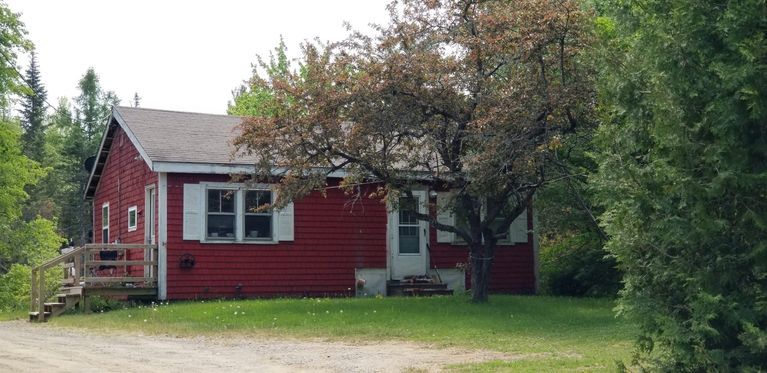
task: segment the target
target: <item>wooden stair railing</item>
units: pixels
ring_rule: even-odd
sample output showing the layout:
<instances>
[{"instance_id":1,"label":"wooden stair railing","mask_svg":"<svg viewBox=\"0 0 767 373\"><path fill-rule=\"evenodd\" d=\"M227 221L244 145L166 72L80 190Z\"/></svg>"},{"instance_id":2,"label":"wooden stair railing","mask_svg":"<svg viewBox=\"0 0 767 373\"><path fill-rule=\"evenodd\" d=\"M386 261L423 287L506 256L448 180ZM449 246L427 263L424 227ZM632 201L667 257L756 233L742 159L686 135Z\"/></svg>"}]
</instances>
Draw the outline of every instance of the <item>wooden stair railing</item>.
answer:
<instances>
[{"instance_id":1,"label":"wooden stair railing","mask_svg":"<svg viewBox=\"0 0 767 373\"><path fill-rule=\"evenodd\" d=\"M30 296L30 321L44 321L56 313L61 313L77 304L84 310L89 289L101 295L121 294L120 289L131 288L156 289L157 281L157 245L137 244L87 244L50 260L32 269ZM46 282L46 271L58 266L64 270L64 277L61 282L62 286L58 291L58 302L46 303L46 300L55 294L48 289ZM107 276L98 273L98 268L113 268L111 275ZM131 276L132 268L142 266L142 276ZM132 256L140 256L143 260L133 260ZM72 296L80 298L76 301L71 301ZM136 255L139 249L142 255ZM101 260L106 257L110 260Z\"/></svg>"}]
</instances>

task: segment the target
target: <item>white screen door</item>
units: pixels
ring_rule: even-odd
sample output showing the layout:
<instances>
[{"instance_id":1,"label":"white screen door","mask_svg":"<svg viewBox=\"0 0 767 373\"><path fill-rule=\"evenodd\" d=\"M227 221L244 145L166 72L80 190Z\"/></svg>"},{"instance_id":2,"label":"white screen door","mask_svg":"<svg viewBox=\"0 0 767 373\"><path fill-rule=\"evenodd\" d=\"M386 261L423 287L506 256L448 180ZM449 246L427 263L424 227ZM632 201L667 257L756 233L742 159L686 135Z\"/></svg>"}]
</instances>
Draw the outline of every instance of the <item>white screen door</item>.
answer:
<instances>
[{"instance_id":1,"label":"white screen door","mask_svg":"<svg viewBox=\"0 0 767 373\"><path fill-rule=\"evenodd\" d=\"M427 271L427 251L426 247L427 239L427 223L416 219L413 213L413 208L422 213L426 213L426 193L422 191L413 191L413 200L402 196L399 209L390 212L390 233L391 243L390 248L391 262L391 279L400 279L412 275L424 275Z\"/></svg>"}]
</instances>

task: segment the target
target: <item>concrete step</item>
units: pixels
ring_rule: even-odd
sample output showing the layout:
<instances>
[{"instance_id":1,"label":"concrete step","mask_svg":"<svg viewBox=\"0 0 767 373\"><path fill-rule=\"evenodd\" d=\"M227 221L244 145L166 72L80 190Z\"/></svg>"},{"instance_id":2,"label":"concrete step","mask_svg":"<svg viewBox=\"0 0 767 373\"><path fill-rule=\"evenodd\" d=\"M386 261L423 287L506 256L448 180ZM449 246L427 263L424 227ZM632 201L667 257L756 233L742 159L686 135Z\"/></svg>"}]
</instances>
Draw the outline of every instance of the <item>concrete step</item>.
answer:
<instances>
[{"instance_id":1,"label":"concrete step","mask_svg":"<svg viewBox=\"0 0 767 373\"><path fill-rule=\"evenodd\" d=\"M408 296L424 296L445 295L453 295L454 291L451 289L426 288L404 288L403 291L403 295Z\"/></svg>"},{"instance_id":2,"label":"concrete step","mask_svg":"<svg viewBox=\"0 0 767 373\"><path fill-rule=\"evenodd\" d=\"M35 311L33 312L29 312L29 318L30 322L36 322L40 321L38 318L39 314L40 313ZM51 313L49 312L44 312L43 317L44 317L43 322L47 321L50 317Z\"/></svg>"},{"instance_id":3,"label":"concrete step","mask_svg":"<svg viewBox=\"0 0 767 373\"><path fill-rule=\"evenodd\" d=\"M431 283L427 282L415 282L391 280L387 282L387 296L409 296L420 295L424 296L435 295L453 295L453 290L448 288L446 283L439 283L435 282Z\"/></svg>"}]
</instances>

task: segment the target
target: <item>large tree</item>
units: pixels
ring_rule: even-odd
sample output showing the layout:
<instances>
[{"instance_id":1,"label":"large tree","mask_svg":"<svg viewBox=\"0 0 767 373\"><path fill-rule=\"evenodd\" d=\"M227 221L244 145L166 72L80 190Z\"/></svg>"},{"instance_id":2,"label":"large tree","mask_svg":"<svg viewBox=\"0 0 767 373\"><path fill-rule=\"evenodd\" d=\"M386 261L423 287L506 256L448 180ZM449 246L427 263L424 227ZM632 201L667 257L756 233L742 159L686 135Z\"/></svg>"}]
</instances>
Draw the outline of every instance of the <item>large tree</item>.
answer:
<instances>
[{"instance_id":1,"label":"large tree","mask_svg":"<svg viewBox=\"0 0 767 373\"><path fill-rule=\"evenodd\" d=\"M106 124L106 120L111 111L111 106L119 104L119 100L112 91L105 92L100 85L100 79L93 68L89 68L78 83L80 93L75 99L75 115L79 124L83 131L88 145L84 151L88 152L87 156L94 155L100 143L101 137Z\"/></svg>"},{"instance_id":2,"label":"large tree","mask_svg":"<svg viewBox=\"0 0 767 373\"><path fill-rule=\"evenodd\" d=\"M599 132L601 150L596 188L607 211L601 217L610 239L606 247L614 254L625 273L620 309L636 318L641 328L640 349L643 364L662 371L767 371L767 163L767 11L764 1L641 1L617 0L606 2L608 18L600 19L607 49L602 82L605 121Z\"/></svg>"},{"instance_id":3,"label":"large tree","mask_svg":"<svg viewBox=\"0 0 767 373\"><path fill-rule=\"evenodd\" d=\"M298 71L265 72L265 77L256 77L251 83L272 96L256 117L246 118L237 144L242 150L258 157L256 177L266 177L276 170L283 170L278 205L325 187L328 173L343 169L347 174L342 184L350 188L361 182L381 182L381 195L394 208L417 185L427 185L435 190L450 191L452 196L438 208L455 214L455 225L438 221L433 205L430 213L414 215L441 230L454 233L469 245L473 301L487 302L490 272L496 243L516 217L525 210L534 192L547 180L544 165L552 150L559 146L562 133L585 127L584 113L589 113L592 99L588 82L588 69L577 61L587 39L586 16L575 1L524 0L520 1L475 1L471 0L415 1L407 0L390 4L391 24L377 27L375 37L353 32L346 40L328 45L305 44Z\"/></svg>"},{"instance_id":4,"label":"large tree","mask_svg":"<svg viewBox=\"0 0 767 373\"><path fill-rule=\"evenodd\" d=\"M62 189L61 201L63 205L60 226L63 231L73 243L78 244L88 243L92 223L90 203L83 199L84 191L90 172L84 168L85 161L88 157L96 155L112 105L118 105L119 101L114 93L110 91L105 92L101 87L98 75L93 68L89 68L78 83L80 94L75 98L73 115L67 102L62 100L54 113L53 120L62 139L60 146L60 152L62 156L61 179L66 182L68 186Z\"/></svg>"},{"instance_id":5,"label":"large tree","mask_svg":"<svg viewBox=\"0 0 767 373\"><path fill-rule=\"evenodd\" d=\"M16 61L18 54L31 50L31 44L26 40L23 25L18 18L4 3L0 2L0 309L27 304L24 300L24 286L14 286L20 283L9 278L28 280L29 276L16 276L28 274L28 264L38 264L54 255L59 245L58 237L52 229L53 225L49 220L37 219L28 222L22 219L22 208L27 195L25 189L39 180L45 174L37 163L23 154L20 139L22 133L20 123L8 115L11 111L9 103L16 99L18 95L31 93L18 72ZM9 276L8 271L13 272L14 276Z\"/></svg>"},{"instance_id":6,"label":"large tree","mask_svg":"<svg viewBox=\"0 0 767 373\"><path fill-rule=\"evenodd\" d=\"M21 121L24 132L22 136L22 142L24 153L30 158L41 163L45 155L45 135L46 103L47 92L42 82L36 55L33 50L30 59L30 64L26 72L24 80L31 92L25 96L22 102Z\"/></svg>"}]
</instances>

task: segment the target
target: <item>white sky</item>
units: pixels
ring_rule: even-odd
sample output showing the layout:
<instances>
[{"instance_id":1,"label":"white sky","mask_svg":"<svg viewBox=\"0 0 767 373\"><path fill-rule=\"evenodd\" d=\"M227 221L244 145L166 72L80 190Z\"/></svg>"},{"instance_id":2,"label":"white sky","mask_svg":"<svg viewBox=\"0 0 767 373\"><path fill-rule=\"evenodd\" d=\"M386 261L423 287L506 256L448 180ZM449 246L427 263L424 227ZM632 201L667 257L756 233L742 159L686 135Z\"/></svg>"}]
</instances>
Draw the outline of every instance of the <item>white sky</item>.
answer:
<instances>
[{"instance_id":1,"label":"white sky","mask_svg":"<svg viewBox=\"0 0 767 373\"><path fill-rule=\"evenodd\" d=\"M59 97L71 98L77 95L77 83L88 67L94 67L105 90L115 91L123 105L130 105L135 91L141 98L141 107L210 113L224 113L232 91L251 75L251 66L257 54L265 56L277 45L280 34L284 37L290 57L297 57L300 42L318 37L324 41L341 39L346 34L342 23L347 20L356 29L367 30L370 23L385 23L388 19L385 0L328 0L236 1L125 0L115 1L93 0L4 0L13 12L20 13L37 51L43 81L48 91L48 101L55 105ZM19 64L28 65L28 56L20 56Z\"/></svg>"}]
</instances>

